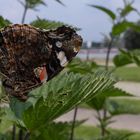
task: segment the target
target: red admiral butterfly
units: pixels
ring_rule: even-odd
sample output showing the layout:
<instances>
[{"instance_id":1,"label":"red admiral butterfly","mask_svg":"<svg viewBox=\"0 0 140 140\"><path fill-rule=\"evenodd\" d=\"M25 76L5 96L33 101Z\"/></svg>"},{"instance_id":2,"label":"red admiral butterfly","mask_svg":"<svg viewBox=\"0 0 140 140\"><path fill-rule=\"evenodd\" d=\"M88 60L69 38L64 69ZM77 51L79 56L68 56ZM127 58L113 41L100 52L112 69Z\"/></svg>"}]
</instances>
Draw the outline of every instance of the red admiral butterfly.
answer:
<instances>
[{"instance_id":1,"label":"red admiral butterfly","mask_svg":"<svg viewBox=\"0 0 140 140\"><path fill-rule=\"evenodd\" d=\"M75 57L79 50L82 44L82 38L77 34L75 30L69 27L64 26L60 27L55 30L42 30L29 25L23 24L25 25L14 24L16 25L11 25L4 28L0 30L0 71L3 76L2 81L7 93L18 98L22 100L27 100L27 94L34 88L39 86L43 83L50 80L62 70L67 64L67 63L71 61L73 57Z\"/></svg>"}]
</instances>

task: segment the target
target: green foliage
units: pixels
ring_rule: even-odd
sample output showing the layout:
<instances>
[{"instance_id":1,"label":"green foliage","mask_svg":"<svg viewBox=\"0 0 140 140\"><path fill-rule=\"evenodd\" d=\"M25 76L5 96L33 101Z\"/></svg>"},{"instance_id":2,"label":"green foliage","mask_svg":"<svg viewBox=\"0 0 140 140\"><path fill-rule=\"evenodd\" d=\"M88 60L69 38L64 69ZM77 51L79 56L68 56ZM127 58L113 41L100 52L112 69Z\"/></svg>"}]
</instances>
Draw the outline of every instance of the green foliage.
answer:
<instances>
[{"instance_id":1,"label":"green foliage","mask_svg":"<svg viewBox=\"0 0 140 140\"><path fill-rule=\"evenodd\" d=\"M139 75L140 71L140 67L132 66L127 66L123 67L116 67L118 68L114 71L114 75L117 77L118 77L119 80L124 81L125 81L140 82L140 73Z\"/></svg>"},{"instance_id":2,"label":"green foliage","mask_svg":"<svg viewBox=\"0 0 140 140\"><path fill-rule=\"evenodd\" d=\"M115 88L111 88L109 89L108 89L104 91L100 94L99 94L88 102L87 103L90 107L98 111L103 109L103 108L105 105L106 101L109 97L113 97L126 96L132 96L128 93L125 93L127 92L120 90L122 89Z\"/></svg>"},{"instance_id":3,"label":"green foliage","mask_svg":"<svg viewBox=\"0 0 140 140\"><path fill-rule=\"evenodd\" d=\"M129 14L134 11L138 11L131 5L133 4L129 3L125 5L124 9L122 9L120 15L122 16L120 17L125 17Z\"/></svg>"},{"instance_id":4,"label":"green foliage","mask_svg":"<svg viewBox=\"0 0 140 140\"><path fill-rule=\"evenodd\" d=\"M36 7L41 4L41 5L45 5L47 4L43 1L45 0L24 0L24 2L20 0L18 0L22 6L27 8L28 9L36 10Z\"/></svg>"},{"instance_id":5,"label":"green foliage","mask_svg":"<svg viewBox=\"0 0 140 140\"><path fill-rule=\"evenodd\" d=\"M99 10L105 13L111 18L113 22L112 27L110 34L110 39L108 44L108 48L106 60L106 69L108 69L109 56L111 48L113 47L114 40L119 39L119 38L123 32L124 33L127 29L131 28L136 31L138 32L140 31L140 27L136 24L134 22L128 21L126 17L133 11L138 12L132 5L134 3L127 0L123 0L124 4L124 7L122 8L118 8L117 11L119 13L115 13L109 9L101 6L93 5L88 5ZM103 135L107 135L107 127L110 122L111 115L113 114L112 112L120 109L120 115L121 113L125 113L128 112L124 109L127 109L128 103L126 107L125 104L123 104L123 100L120 105L117 106L114 102L110 105L112 105L110 108L114 111L112 111L110 116L105 112L108 111L108 100L112 98L116 99L113 95L117 96L116 92L117 93L120 93L117 95L122 96L123 96L122 92L118 90L114 89L114 91L109 91L109 89L107 89L108 95L104 93L105 94L98 95L89 102L88 101L88 105L89 105L96 110L98 114L97 119L98 119L102 137L100 138L103 140L118 140L127 139L128 137L124 135L118 135L114 136L110 135L111 136L107 137ZM118 67L133 63L136 63L139 67L140 65L140 57L133 52L134 53L123 51L122 49L121 54L120 54L115 57L113 61L114 61L116 67ZM102 109L103 111L103 115L98 111ZM123 94L126 96L130 96L131 95ZM139 41L138 37L137 39L137 43ZM132 110L135 110L133 109L135 108L131 107ZM132 42L131 45L134 45ZM140 45L136 45L139 46L140 46Z\"/></svg>"},{"instance_id":6,"label":"green foliage","mask_svg":"<svg viewBox=\"0 0 140 140\"><path fill-rule=\"evenodd\" d=\"M30 23L31 25L36 27L39 28L48 30L57 28L64 25L67 26L74 28L76 30L80 30L80 28L75 27L64 23L62 22L50 21L52 20L40 19L39 17L34 21L33 21Z\"/></svg>"},{"instance_id":7,"label":"green foliage","mask_svg":"<svg viewBox=\"0 0 140 140\"><path fill-rule=\"evenodd\" d=\"M67 73L63 73L59 75L50 81L45 85L33 91L29 94L29 98L27 102L23 103L14 98L11 98L10 103L10 107L2 107L0 111L0 139L8 139L9 130L11 130L11 125L15 124L21 128L30 132L32 140L42 139L57 140L64 140L68 139L71 126L71 124L65 123L53 123L54 120L72 109L76 106L81 103L87 102L88 105L96 110L97 112L105 107L109 111L111 115L116 115L126 113L138 114L140 110L139 105L139 99L127 98L115 98L121 96L131 96L131 95L117 88L111 87L115 82L114 78L109 73L102 71L102 72L96 69L100 67L96 63L92 62L83 62L80 60L74 60L67 68ZM117 36L119 36L126 30L131 27L133 30L140 31L140 27L136 24L132 22L126 20L126 16L130 14L133 11L137 11L132 5L132 3L125 3L125 7L120 10L119 16L111 10L101 6L95 5L88 5L105 13L112 19L113 23L112 30L110 36L112 38L113 42ZM116 67L127 65L125 64L135 63L140 67L140 59L138 51L132 52L121 51L121 54L116 56L114 60ZM47 20L38 18L38 19L32 22L31 25L41 28L46 29L52 29L64 25L64 23L52 21ZM37 6L42 5L46 5L45 0L23 0L25 2L19 1L24 8L22 23L24 22L28 9L36 10ZM130 133L124 134L116 133L112 133L104 138L100 138L100 140L126 140L131 135ZM100 126L103 125L106 129L111 117L106 116L101 121L99 116L98 118L101 122ZM11 23L1 17L0 17L0 28L1 28ZM62 5L64 5L61 0L54 0ZM4 97L1 93L0 97ZM111 48L111 42L110 44L109 48Z\"/></svg>"},{"instance_id":8,"label":"green foliage","mask_svg":"<svg viewBox=\"0 0 140 140\"><path fill-rule=\"evenodd\" d=\"M48 124L47 124L43 127L39 129L33 133L32 132L31 137L30 139L33 140L39 140L37 139L46 140L67 140L69 139L71 130L72 122L52 122ZM77 127L83 123L83 121L77 121L76 124L75 128L76 127Z\"/></svg>"},{"instance_id":9,"label":"green foliage","mask_svg":"<svg viewBox=\"0 0 140 140\"><path fill-rule=\"evenodd\" d=\"M101 11L102 11L108 15L108 17L109 15L111 19L114 20L116 19L116 17L115 13L107 8L101 6L95 5L89 5L89 6L100 10Z\"/></svg>"},{"instance_id":10,"label":"green foliage","mask_svg":"<svg viewBox=\"0 0 140 140\"><path fill-rule=\"evenodd\" d=\"M24 23L27 12L29 9L36 11L37 11L37 8L36 7L40 6L38 5L42 5L46 6L46 4L44 0L24 0L24 2L20 0L17 1L24 7L23 17L22 15L22 21L20 22ZM54 0L57 2L62 5L65 5L60 1L62 0Z\"/></svg>"},{"instance_id":11,"label":"green foliage","mask_svg":"<svg viewBox=\"0 0 140 140\"><path fill-rule=\"evenodd\" d=\"M130 51L120 50L120 54L116 55L113 60L114 63L116 67L124 66L128 64L134 63L138 65L139 67L140 65L140 50L136 50Z\"/></svg>"},{"instance_id":12,"label":"green foliage","mask_svg":"<svg viewBox=\"0 0 140 140\"><path fill-rule=\"evenodd\" d=\"M9 120L11 117L12 116L8 116L7 113L8 108L6 107L0 107L0 134L4 134L8 132L9 131L12 124L13 123Z\"/></svg>"},{"instance_id":13,"label":"green foliage","mask_svg":"<svg viewBox=\"0 0 140 140\"><path fill-rule=\"evenodd\" d=\"M9 138L7 133L7 135L5 134L0 134L0 140L8 140L9 139L10 140L10 135Z\"/></svg>"},{"instance_id":14,"label":"green foliage","mask_svg":"<svg viewBox=\"0 0 140 140\"><path fill-rule=\"evenodd\" d=\"M6 19L5 19L1 16L0 17L0 28L2 28L10 24L12 23L8 20Z\"/></svg>"},{"instance_id":15,"label":"green foliage","mask_svg":"<svg viewBox=\"0 0 140 140\"><path fill-rule=\"evenodd\" d=\"M31 94L29 100L25 103L23 108L21 104L20 106L18 101L18 107L16 106L11 106L14 112L18 122L19 124L19 120L21 122L23 128L25 126L24 125L31 131L35 130L47 123L47 124L51 122L63 114L67 112L73 108L78 104L84 102L85 102L92 98L97 94L111 86L113 83L114 85L114 80L112 79L108 73L103 73L99 72L91 75L83 76L79 74L75 74L71 73L67 74L62 74L58 76L50 81L45 85L43 87L39 88ZM29 105L29 102L33 104ZM24 107L28 105L28 108Z\"/></svg>"},{"instance_id":16,"label":"green foliage","mask_svg":"<svg viewBox=\"0 0 140 140\"><path fill-rule=\"evenodd\" d=\"M113 115L126 114L140 114L140 98L138 97L128 97L122 98L124 97L118 98L120 97L114 98L115 97L111 97L107 99L106 102L106 107L109 112Z\"/></svg>"},{"instance_id":17,"label":"green foliage","mask_svg":"<svg viewBox=\"0 0 140 140\"><path fill-rule=\"evenodd\" d=\"M120 54L116 55L113 59L113 61L116 67L125 66L125 65L133 63L132 59L131 58L131 54L128 52L122 50L121 49Z\"/></svg>"},{"instance_id":18,"label":"green foliage","mask_svg":"<svg viewBox=\"0 0 140 140\"><path fill-rule=\"evenodd\" d=\"M46 125L42 128L38 130L34 133L31 135L31 140L39 140L37 139L46 140L68 140L70 135L71 125L72 124L67 122L61 123L63 122L60 122L56 123L51 123Z\"/></svg>"},{"instance_id":19,"label":"green foliage","mask_svg":"<svg viewBox=\"0 0 140 140\"><path fill-rule=\"evenodd\" d=\"M96 63L91 61L90 63L90 61L86 61L86 62L81 60L77 58L75 59L73 59L72 62L68 64L67 68L69 72L77 73L84 74L94 73L97 69L98 68L100 67L96 64Z\"/></svg>"},{"instance_id":20,"label":"green foliage","mask_svg":"<svg viewBox=\"0 0 140 140\"><path fill-rule=\"evenodd\" d=\"M131 22L125 21L121 21L123 22L120 22L114 25L112 29L112 33L115 37L115 35L119 35L128 29L128 28L133 26L134 24Z\"/></svg>"},{"instance_id":21,"label":"green foliage","mask_svg":"<svg viewBox=\"0 0 140 140\"><path fill-rule=\"evenodd\" d=\"M66 24L63 23L61 22L52 21L44 19L42 19L38 18L38 19L30 23L32 25L38 28L44 29L48 30L46 29L53 29L59 27Z\"/></svg>"},{"instance_id":22,"label":"green foliage","mask_svg":"<svg viewBox=\"0 0 140 140\"><path fill-rule=\"evenodd\" d=\"M123 20L123 21L118 23L113 26L112 31L112 33L115 37L115 35L119 35L131 28L131 30L135 31L136 32L140 32L140 26L135 23L129 21Z\"/></svg>"},{"instance_id":23,"label":"green foliage","mask_svg":"<svg viewBox=\"0 0 140 140\"><path fill-rule=\"evenodd\" d=\"M100 133L100 129L97 127L93 126L81 125L81 126L76 128L75 130L76 140L78 139L79 140L98 140L96 139L101 138ZM139 140L140 138L140 133L132 133L131 131L125 130L118 130L109 128L108 131L109 131L111 135L107 136L110 138L112 136L114 139L113 140L116 138L116 140L120 139L119 138L127 136L129 137L129 140ZM124 138L124 139L121 140L128 140ZM107 140L109 140L108 138ZM118 139L117 138L118 136Z\"/></svg>"},{"instance_id":24,"label":"green foliage","mask_svg":"<svg viewBox=\"0 0 140 140\"><path fill-rule=\"evenodd\" d=\"M36 8L38 5L42 5L46 6L47 5L44 0L24 0L24 2L20 0L17 1L22 5L22 6L27 8L28 9L36 10ZM57 2L62 5L64 5L62 1L60 0L54 0Z\"/></svg>"},{"instance_id":25,"label":"green foliage","mask_svg":"<svg viewBox=\"0 0 140 140\"><path fill-rule=\"evenodd\" d=\"M60 0L55 0L55 1L64 6L64 3Z\"/></svg>"},{"instance_id":26,"label":"green foliage","mask_svg":"<svg viewBox=\"0 0 140 140\"><path fill-rule=\"evenodd\" d=\"M134 11L138 13L137 9L132 6L133 3L124 1L124 7L122 8L118 8L119 13L118 17L113 11L108 8L101 6L96 5L92 5L90 4L89 6L97 9L105 13L113 20L113 24L111 32L111 37L113 34L113 38L117 37L115 36L120 36L120 34L121 34L129 28L132 28L137 31L140 31L140 29L138 25L133 22L129 21L126 20L126 16L130 14L130 13Z\"/></svg>"}]
</instances>

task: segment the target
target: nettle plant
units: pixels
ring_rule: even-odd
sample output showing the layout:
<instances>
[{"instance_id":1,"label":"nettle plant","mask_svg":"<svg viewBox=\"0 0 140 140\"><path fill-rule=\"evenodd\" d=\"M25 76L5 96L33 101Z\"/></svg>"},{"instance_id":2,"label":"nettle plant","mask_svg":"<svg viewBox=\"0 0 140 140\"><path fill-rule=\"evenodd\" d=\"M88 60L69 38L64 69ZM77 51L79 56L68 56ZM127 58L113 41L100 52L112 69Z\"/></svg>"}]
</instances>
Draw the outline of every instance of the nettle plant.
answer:
<instances>
[{"instance_id":1,"label":"nettle plant","mask_svg":"<svg viewBox=\"0 0 140 140\"><path fill-rule=\"evenodd\" d=\"M107 89L112 87L115 82L114 78L109 72L103 71L93 71L91 74L90 72L85 75L78 73L73 72L68 68L57 76L42 86L38 88L33 90L28 96L28 100L26 102L22 102L17 99L13 97L9 98L6 94L2 85L1 84L0 101L0 138L5 140L10 139L16 140L15 139L23 140L22 139L26 140L31 139L35 140L41 139L57 140L59 139L64 140L72 138L70 134L72 123L57 123L53 121L65 113L71 110L76 106L81 103L89 101L91 98ZM45 20L46 19L38 19L29 24L42 28L49 29L58 27L64 24L64 23ZM38 1L26 0L23 2L19 1L24 7L24 12L22 20L22 24L25 20L25 17L28 9L34 9L40 4L46 4L42 1ZM12 23L8 20L4 19L1 15L0 20L0 28L4 27ZM77 122L75 125L77 126L83 122ZM84 67L79 65L80 69L84 69ZM58 0L55 0L61 4L63 3ZM77 67L77 65L74 66Z\"/></svg>"},{"instance_id":2,"label":"nettle plant","mask_svg":"<svg viewBox=\"0 0 140 140\"><path fill-rule=\"evenodd\" d=\"M104 91L104 93L98 95L87 103L90 107L96 110L97 114L96 118L98 119L99 123L99 127L101 131L101 135L96 139L107 140L105 139L114 140L114 139L118 140L123 140L129 138L132 134L133 133L124 135L120 133L118 138L118 134L112 134L108 129L109 124L113 123L112 118L114 115L127 114L138 114L140 113L140 109L138 105L139 100L138 96L137 99L132 95L121 90L115 87L114 88L108 89ZM134 1L123 0L124 5L125 6L121 8L117 8L117 12L115 13L111 10L105 7L104 7L97 5L87 5L93 8L95 8L103 12L109 16L111 18L112 22L112 27L109 35L107 35L108 42L107 43L107 52L105 65L105 69L110 72L112 73L113 72L118 68L122 66L124 66L128 64L135 63L139 66L140 64L140 59L139 50L128 51L121 49L119 45L117 49L120 49L120 54L114 57L113 61L115 66L116 67L110 70L109 67L109 55L115 41L117 40L119 41L122 37L123 36L125 31L130 28L137 32L139 32L140 31L140 27L138 24L128 20L128 18L127 18L130 13L135 12L139 15L139 13L137 9L133 7Z\"/></svg>"},{"instance_id":3,"label":"nettle plant","mask_svg":"<svg viewBox=\"0 0 140 140\"><path fill-rule=\"evenodd\" d=\"M75 126L79 126L82 122L70 123L56 123L55 120L62 115L82 103L86 103L97 111L97 117L99 121L99 125L101 129L101 136L99 136L99 139L108 139L113 140L116 136L116 140L120 140L125 139L130 135L128 134L122 135L110 134L106 127L110 124L112 116L120 113L139 113L139 108L135 109L134 105L138 104L133 100L133 109L126 112L126 107L125 103L130 103L128 102L134 98L131 97L128 101L124 102L120 99L113 97L120 96L131 96L131 95L117 88L113 87L115 80L108 68L108 64L110 51L112 47L113 40L117 37L121 35L128 27L131 27L138 30L140 28L134 23L126 20L125 16L126 17L131 11L138 11L132 7L132 3L128 3L124 1L125 5L123 9L120 9L119 16L118 16L110 10L104 7L92 5L91 6L101 10L109 15L113 21L113 25L112 30L110 34L111 39L108 46L108 51L106 61L106 70L101 70L99 66L93 62L83 62L80 60L74 60L64 71L54 78L42 86L34 90L29 94L29 99L25 102L21 102L14 98L8 98L4 92L3 88L1 85L0 100L0 139L13 139L26 140L30 139L37 140L39 139L44 140L48 139L51 140L69 140L67 139L74 140L73 133L72 133ZM58 22L54 22L43 19L37 19L31 23L31 25L42 28L48 29L58 27L65 23ZM138 62L139 58L135 57L130 57L130 54L127 52L122 52L124 53L119 55L114 58L115 65L116 63L116 68L122 64L122 59L126 58L127 60L125 64L132 62ZM20 1L20 2L24 7L24 12L22 20L22 24L25 20L25 17L28 9L35 9L40 4L44 4L44 1L36 1L37 3L31 0L25 0L24 3ZM11 22L0 17L0 27L3 27L11 23ZM119 106L121 106L117 109L113 102ZM108 117L107 112L111 113ZM103 114L99 110L103 110ZM61 1L56 1L58 2L62 4Z\"/></svg>"}]
</instances>

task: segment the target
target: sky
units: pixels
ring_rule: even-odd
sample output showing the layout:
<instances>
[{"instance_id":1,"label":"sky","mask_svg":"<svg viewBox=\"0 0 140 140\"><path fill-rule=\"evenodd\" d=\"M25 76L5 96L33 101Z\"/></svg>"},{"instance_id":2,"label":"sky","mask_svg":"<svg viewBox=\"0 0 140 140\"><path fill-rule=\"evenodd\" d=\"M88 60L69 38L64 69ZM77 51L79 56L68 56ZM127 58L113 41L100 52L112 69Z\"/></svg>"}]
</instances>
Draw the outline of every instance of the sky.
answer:
<instances>
[{"instance_id":1,"label":"sky","mask_svg":"<svg viewBox=\"0 0 140 140\"><path fill-rule=\"evenodd\" d=\"M29 10L26 17L25 23L27 23L27 24L36 19L37 15L38 17L43 18L51 20L59 21L78 27L80 27L82 30L78 33L81 34L85 42L86 41L102 41L103 39L103 34L107 35L110 31L112 26L111 20L107 15L100 11L91 7L87 6L87 4L91 4L103 6L109 8L115 12L117 7L122 7L123 5L123 0L62 0L62 2L67 6L63 6L59 4L53 0L45 0L47 4L47 7L43 6L39 6L37 12L35 11ZM1 15L5 18L9 19L13 23L21 23L21 20L23 12L23 7L16 1L18 0L0 0L0 15ZM132 21L136 21L140 18L136 13L132 12L129 16L128 19ZM135 0L134 7L140 9L140 0ZM20 0L23 1L25 0Z\"/></svg>"}]
</instances>

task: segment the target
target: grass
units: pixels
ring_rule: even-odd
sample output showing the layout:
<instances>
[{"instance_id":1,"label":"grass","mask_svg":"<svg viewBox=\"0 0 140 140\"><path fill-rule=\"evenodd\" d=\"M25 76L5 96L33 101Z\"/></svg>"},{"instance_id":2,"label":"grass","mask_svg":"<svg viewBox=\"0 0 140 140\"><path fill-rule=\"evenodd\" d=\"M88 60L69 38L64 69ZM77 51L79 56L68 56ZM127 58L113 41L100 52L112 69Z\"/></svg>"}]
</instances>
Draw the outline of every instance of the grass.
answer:
<instances>
[{"instance_id":1,"label":"grass","mask_svg":"<svg viewBox=\"0 0 140 140\"><path fill-rule=\"evenodd\" d=\"M100 132L99 128L92 126L87 126L81 125L81 126L76 128L75 131L75 135L76 139L83 140L92 140L98 137L99 135L100 137ZM129 137L129 140L140 140L140 132L133 132L134 133ZM110 132L115 132L119 134L127 134L132 133L132 132L131 132L127 130L122 130L110 129L109 128Z\"/></svg>"},{"instance_id":2,"label":"grass","mask_svg":"<svg viewBox=\"0 0 140 140\"><path fill-rule=\"evenodd\" d=\"M99 128L97 128L93 126L86 126L82 125L80 126L75 129L75 133L76 139L91 140L89 139L94 138L100 135L100 131Z\"/></svg>"},{"instance_id":3,"label":"grass","mask_svg":"<svg viewBox=\"0 0 140 140\"><path fill-rule=\"evenodd\" d=\"M115 75L118 76L120 80L125 81L131 81L140 82L140 67L119 67L121 68L117 68L114 72Z\"/></svg>"}]
</instances>

